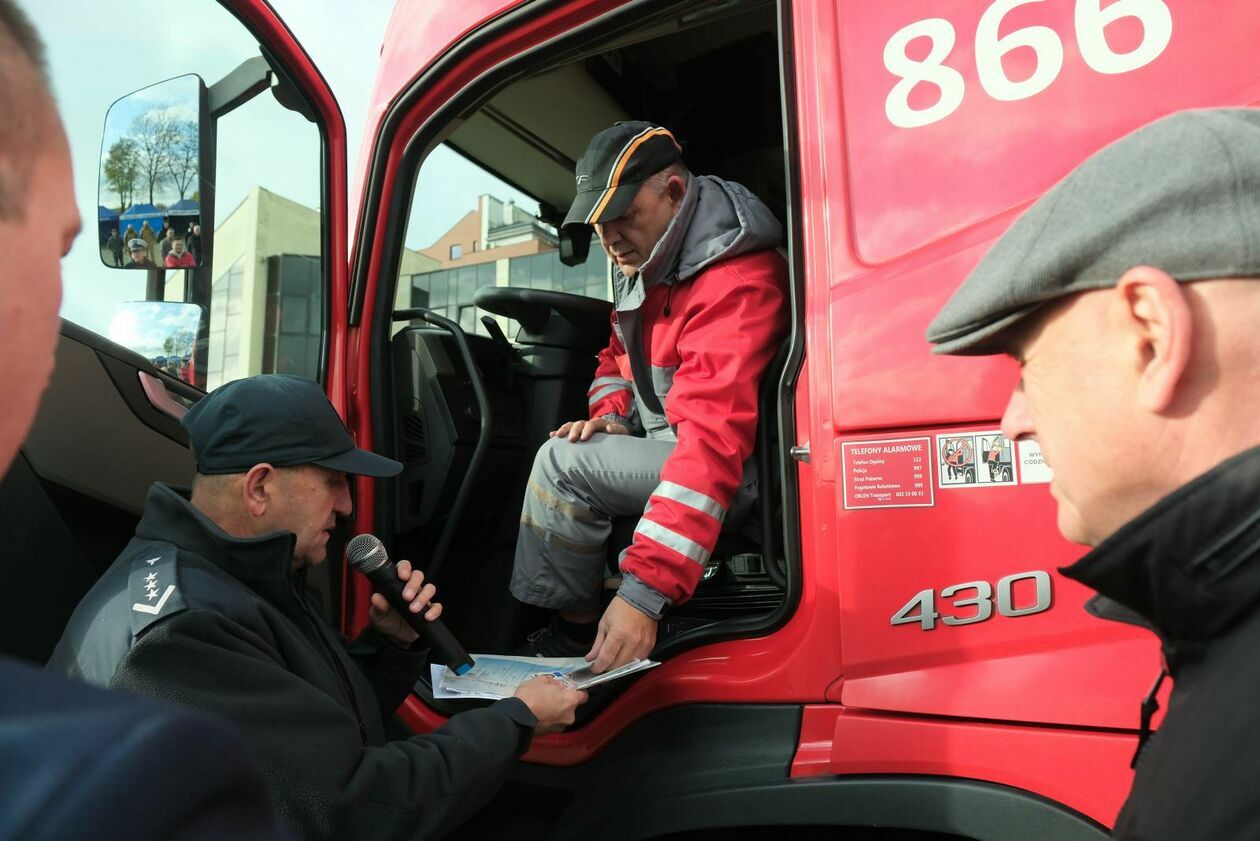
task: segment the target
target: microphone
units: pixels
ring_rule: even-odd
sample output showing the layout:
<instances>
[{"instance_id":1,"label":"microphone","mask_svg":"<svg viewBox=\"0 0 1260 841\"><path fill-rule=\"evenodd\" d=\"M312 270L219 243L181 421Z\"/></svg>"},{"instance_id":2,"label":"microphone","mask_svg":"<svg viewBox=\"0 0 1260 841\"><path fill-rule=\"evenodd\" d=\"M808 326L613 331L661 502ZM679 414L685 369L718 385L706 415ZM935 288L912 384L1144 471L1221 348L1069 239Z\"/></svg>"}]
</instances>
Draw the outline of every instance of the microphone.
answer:
<instances>
[{"instance_id":1,"label":"microphone","mask_svg":"<svg viewBox=\"0 0 1260 841\"><path fill-rule=\"evenodd\" d=\"M351 565L371 581L373 585L402 616L404 620L423 638L432 651L435 660L448 666L458 675L462 675L474 665L474 661L462 646L440 620L428 621L421 615L410 611L408 602L403 596L404 582L398 577L395 564L391 561L381 541L373 534L361 534L349 541L346 550L346 558Z\"/></svg>"}]
</instances>

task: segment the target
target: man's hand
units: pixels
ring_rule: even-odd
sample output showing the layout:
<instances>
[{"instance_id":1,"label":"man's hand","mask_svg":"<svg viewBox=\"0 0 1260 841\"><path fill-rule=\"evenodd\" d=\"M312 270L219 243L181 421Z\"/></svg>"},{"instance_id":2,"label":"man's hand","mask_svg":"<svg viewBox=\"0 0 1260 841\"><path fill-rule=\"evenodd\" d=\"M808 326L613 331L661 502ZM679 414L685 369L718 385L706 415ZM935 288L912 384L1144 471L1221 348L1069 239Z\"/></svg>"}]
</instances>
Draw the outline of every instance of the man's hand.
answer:
<instances>
[{"instance_id":1,"label":"man's hand","mask_svg":"<svg viewBox=\"0 0 1260 841\"><path fill-rule=\"evenodd\" d=\"M575 721L575 708L587 700L587 693L570 687L559 680L547 675L538 675L518 685L514 696L522 700L538 720L534 733L542 734L560 731Z\"/></svg>"},{"instance_id":2,"label":"man's hand","mask_svg":"<svg viewBox=\"0 0 1260 841\"><path fill-rule=\"evenodd\" d=\"M439 618L443 607L432 600L437 592L433 584L424 584L424 573L418 569L413 569L409 561L402 560L397 563L396 568L399 578L404 581L403 596L410 602L409 609L411 613L419 613L427 607L424 616L427 622ZM369 619L378 632L403 647L408 647L417 639L418 635L381 593L372 593Z\"/></svg>"},{"instance_id":3,"label":"man's hand","mask_svg":"<svg viewBox=\"0 0 1260 841\"><path fill-rule=\"evenodd\" d=\"M592 671L599 673L622 666L632 660L646 658L655 646L658 622L619 597L614 597L599 623L596 637L592 649L585 656L585 660L592 661Z\"/></svg>"},{"instance_id":4,"label":"man's hand","mask_svg":"<svg viewBox=\"0 0 1260 841\"><path fill-rule=\"evenodd\" d=\"M608 434L629 434L629 429L620 423L601 418L596 418L589 420L579 420L566 423L550 433L550 437L567 437L570 442L587 441L597 432L604 432Z\"/></svg>"}]
</instances>

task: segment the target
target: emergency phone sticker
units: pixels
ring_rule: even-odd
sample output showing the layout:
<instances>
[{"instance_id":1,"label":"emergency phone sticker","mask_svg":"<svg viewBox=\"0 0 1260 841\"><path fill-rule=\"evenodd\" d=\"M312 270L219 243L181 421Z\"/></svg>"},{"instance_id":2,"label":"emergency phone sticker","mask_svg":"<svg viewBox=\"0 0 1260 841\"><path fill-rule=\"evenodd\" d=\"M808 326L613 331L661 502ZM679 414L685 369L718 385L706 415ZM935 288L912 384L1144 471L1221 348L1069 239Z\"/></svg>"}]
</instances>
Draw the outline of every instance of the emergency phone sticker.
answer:
<instances>
[{"instance_id":1,"label":"emergency phone sticker","mask_svg":"<svg viewBox=\"0 0 1260 841\"><path fill-rule=\"evenodd\" d=\"M1014 448L1011 441L998 431L951 433L937 435L937 471L939 484L943 489L976 487L1009 486L1017 484L1018 480Z\"/></svg>"},{"instance_id":2,"label":"emergency phone sticker","mask_svg":"<svg viewBox=\"0 0 1260 841\"><path fill-rule=\"evenodd\" d=\"M844 508L849 510L875 508L934 507L934 496L931 472L931 439L927 437L841 442L842 473L844 482Z\"/></svg>"}]
</instances>

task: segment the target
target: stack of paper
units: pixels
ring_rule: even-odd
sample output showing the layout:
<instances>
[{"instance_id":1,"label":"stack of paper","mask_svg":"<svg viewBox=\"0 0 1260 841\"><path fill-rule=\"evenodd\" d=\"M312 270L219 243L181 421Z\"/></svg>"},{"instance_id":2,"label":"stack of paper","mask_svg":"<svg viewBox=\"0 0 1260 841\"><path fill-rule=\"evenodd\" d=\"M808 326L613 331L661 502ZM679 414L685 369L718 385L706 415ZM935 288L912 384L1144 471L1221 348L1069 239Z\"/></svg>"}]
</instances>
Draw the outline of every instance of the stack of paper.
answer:
<instances>
[{"instance_id":1,"label":"stack of paper","mask_svg":"<svg viewBox=\"0 0 1260 841\"><path fill-rule=\"evenodd\" d=\"M462 675L457 676L447 667L435 664L431 666L431 683L434 698L441 699L481 698L495 700L512 696L521 683L537 675L544 674L561 679L578 689L584 689L660 665L654 660L634 660L617 669L600 674L591 672L589 663L583 657L567 658L540 658L473 654L475 665Z\"/></svg>"}]
</instances>

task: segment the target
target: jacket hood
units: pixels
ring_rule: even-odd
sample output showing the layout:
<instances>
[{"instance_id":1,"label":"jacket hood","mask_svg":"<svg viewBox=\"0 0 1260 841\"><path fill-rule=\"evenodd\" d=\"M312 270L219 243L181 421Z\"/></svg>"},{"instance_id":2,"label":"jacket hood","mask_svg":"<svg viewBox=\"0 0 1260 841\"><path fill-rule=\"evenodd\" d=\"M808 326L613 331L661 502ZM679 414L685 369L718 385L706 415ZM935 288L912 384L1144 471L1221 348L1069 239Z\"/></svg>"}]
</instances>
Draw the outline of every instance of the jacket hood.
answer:
<instances>
[{"instance_id":1,"label":"jacket hood","mask_svg":"<svg viewBox=\"0 0 1260 841\"><path fill-rule=\"evenodd\" d=\"M680 251L678 265L678 278L685 281L713 263L751 252L775 248L783 242L783 229L766 205L742 185L712 176L701 176L693 179L698 195L697 205L691 223L687 226Z\"/></svg>"},{"instance_id":2,"label":"jacket hood","mask_svg":"<svg viewBox=\"0 0 1260 841\"><path fill-rule=\"evenodd\" d=\"M783 228L766 205L742 185L715 177L692 175L679 210L634 279L628 280L617 270L619 285L628 290L633 306L621 302L625 296L618 296L620 310L636 308L642 300L632 290L649 288L659 282L687 281L714 263L744 254L778 247L783 241Z\"/></svg>"},{"instance_id":3,"label":"jacket hood","mask_svg":"<svg viewBox=\"0 0 1260 841\"><path fill-rule=\"evenodd\" d=\"M1224 632L1260 601L1260 446L1231 458L1177 490L1134 519L1077 562L1061 570L1062 574L1086 585L1139 615L1167 642L1207 640Z\"/></svg>"}]
</instances>

